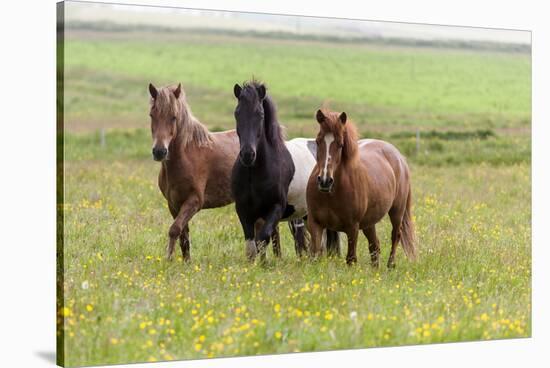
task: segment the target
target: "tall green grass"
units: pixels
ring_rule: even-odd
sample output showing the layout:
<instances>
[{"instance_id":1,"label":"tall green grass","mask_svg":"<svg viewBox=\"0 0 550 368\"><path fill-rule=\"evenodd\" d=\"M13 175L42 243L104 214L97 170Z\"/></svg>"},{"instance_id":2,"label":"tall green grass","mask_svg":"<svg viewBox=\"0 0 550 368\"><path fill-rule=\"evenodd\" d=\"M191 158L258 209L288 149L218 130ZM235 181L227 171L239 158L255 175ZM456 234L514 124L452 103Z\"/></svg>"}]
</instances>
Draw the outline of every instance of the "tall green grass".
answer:
<instances>
[{"instance_id":1,"label":"tall green grass","mask_svg":"<svg viewBox=\"0 0 550 368\"><path fill-rule=\"evenodd\" d=\"M267 265L252 265L246 260L241 230L233 206L200 212L191 222L191 263L166 262L163 258L171 218L156 184L158 163L139 160L103 160L99 161L70 161L66 163L65 222L65 308L59 317L65 324L66 364L70 366L146 361L341 349L531 336L530 168L525 164L494 168L489 165L448 167L412 166L414 213L421 255L416 263L409 262L399 248L396 269L389 271L384 267L375 271L370 266L366 238L358 240L358 264L349 268L343 258L312 260L296 258L287 226L281 225L283 257L277 260L270 255ZM389 255L391 227L385 219L377 227L384 262Z\"/></svg>"}]
</instances>

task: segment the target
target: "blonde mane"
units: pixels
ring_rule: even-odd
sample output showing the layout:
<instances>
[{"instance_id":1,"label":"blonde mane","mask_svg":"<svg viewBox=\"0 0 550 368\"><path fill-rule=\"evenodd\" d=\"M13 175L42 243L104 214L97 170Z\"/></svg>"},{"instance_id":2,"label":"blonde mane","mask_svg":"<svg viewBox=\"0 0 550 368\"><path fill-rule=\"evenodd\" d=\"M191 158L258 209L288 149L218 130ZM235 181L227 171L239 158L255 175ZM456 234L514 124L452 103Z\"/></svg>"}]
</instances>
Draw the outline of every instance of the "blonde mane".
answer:
<instances>
[{"instance_id":1,"label":"blonde mane","mask_svg":"<svg viewBox=\"0 0 550 368\"><path fill-rule=\"evenodd\" d=\"M152 101L161 114L166 116L173 115L177 117L178 130L178 134L184 149L189 145L194 145L198 147L206 147L211 145L213 141L212 136L208 129L194 116L186 100L186 96L183 88L178 99L173 93L178 86L168 86L170 87L159 88L157 98Z\"/></svg>"}]
</instances>

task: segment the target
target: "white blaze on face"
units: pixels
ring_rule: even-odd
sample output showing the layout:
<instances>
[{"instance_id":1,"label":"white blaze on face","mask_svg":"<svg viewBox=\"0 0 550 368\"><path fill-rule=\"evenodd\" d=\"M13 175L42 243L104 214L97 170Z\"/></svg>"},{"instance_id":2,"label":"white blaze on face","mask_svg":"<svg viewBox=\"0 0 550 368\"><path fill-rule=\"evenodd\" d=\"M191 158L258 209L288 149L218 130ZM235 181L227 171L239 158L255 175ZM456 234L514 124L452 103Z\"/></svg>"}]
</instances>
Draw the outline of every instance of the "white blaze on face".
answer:
<instances>
[{"instance_id":1,"label":"white blaze on face","mask_svg":"<svg viewBox=\"0 0 550 368\"><path fill-rule=\"evenodd\" d=\"M330 146L333 141L334 141L334 137L332 133L327 133L324 137L326 147L326 151L325 162L322 174L323 176L323 180L327 180L327 174L328 163L330 159Z\"/></svg>"}]
</instances>

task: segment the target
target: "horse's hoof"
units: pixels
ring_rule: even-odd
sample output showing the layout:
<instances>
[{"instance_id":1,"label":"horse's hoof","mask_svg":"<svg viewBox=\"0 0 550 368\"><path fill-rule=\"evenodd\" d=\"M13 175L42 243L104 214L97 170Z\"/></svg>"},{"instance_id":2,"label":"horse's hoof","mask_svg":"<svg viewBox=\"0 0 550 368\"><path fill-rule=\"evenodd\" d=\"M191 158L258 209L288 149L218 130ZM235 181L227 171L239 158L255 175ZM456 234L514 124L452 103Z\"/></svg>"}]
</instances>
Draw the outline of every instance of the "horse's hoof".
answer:
<instances>
[{"instance_id":1,"label":"horse's hoof","mask_svg":"<svg viewBox=\"0 0 550 368\"><path fill-rule=\"evenodd\" d=\"M166 248L165 259L168 261L172 261L174 257L174 249L176 249L172 246L171 242L169 242Z\"/></svg>"},{"instance_id":2,"label":"horse's hoof","mask_svg":"<svg viewBox=\"0 0 550 368\"><path fill-rule=\"evenodd\" d=\"M259 241L257 244L257 252L260 256L260 259L263 261L261 262L265 262L266 258L267 248L267 242L263 241Z\"/></svg>"},{"instance_id":3,"label":"horse's hoof","mask_svg":"<svg viewBox=\"0 0 550 368\"><path fill-rule=\"evenodd\" d=\"M254 240L247 240L246 243L246 255L249 260L252 261L254 260L258 252L257 249L256 244Z\"/></svg>"},{"instance_id":4,"label":"horse's hoof","mask_svg":"<svg viewBox=\"0 0 550 368\"><path fill-rule=\"evenodd\" d=\"M387 265L387 268L390 269L395 269L396 266L395 263L391 262L390 264L390 261Z\"/></svg>"},{"instance_id":5,"label":"horse's hoof","mask_svg":"<svg viewBox=\"0 0 550 368\"><path fill-rule=\"evenodd\" d=\"M312 262L318 262L322 259L321 258L320 254L310 254L310 256L309 257Z\"/></svg>"}]
</instances>

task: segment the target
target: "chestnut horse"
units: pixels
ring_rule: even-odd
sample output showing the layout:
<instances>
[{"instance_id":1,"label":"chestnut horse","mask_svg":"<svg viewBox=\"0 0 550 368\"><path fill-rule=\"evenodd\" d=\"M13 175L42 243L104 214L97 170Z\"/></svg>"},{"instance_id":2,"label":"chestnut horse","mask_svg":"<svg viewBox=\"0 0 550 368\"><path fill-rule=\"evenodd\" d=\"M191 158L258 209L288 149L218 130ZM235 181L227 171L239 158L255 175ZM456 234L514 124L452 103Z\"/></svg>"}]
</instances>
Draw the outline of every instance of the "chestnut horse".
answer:
<instances>
[{"instance_id":1,"label":"chestnut horse","mask_svg":"<svg viewBox=\"0 0 550 368\"><path fill-rule=\"evenodd\" d=\"M316 116L320 129L317 138L317 164L311 174L307 185L308 226L311 236L311 253L315 256L321 253L321 236L324 229L345 232L348 238L348 249L346 260L349 265L357 261L356 250L359 228L368 239L372 265L378 267L380 250L379 241L376 235L375 225L388 213L392 226L391 240L392 246L387 266L391 268L395 266L395 254L398 242L401 242L406 255L413 260L417 255L414 228L411 216L411 195L410 172L405 159L394 146L384 141L369 139L357 141L357 132L352 122L348 122L346 112L340 114L326 110L318 110Z\"/></svg>"},{"instance_id":2,"label":"chestnut horse","mask_svg":"<svg viewBox=\"0 0 550 368\"><path fill-rule=\"evenodd\" d=\"M190 260L189 221L201 209L225 206L233 201L230 189L230 180L232 167L239 151L239 142L235 130L212 133L194 117L186 101L186 97L181 85L158 88L149 83L149 90L151 97L151 129L153 141L152 155L155 160L162 163L158 179L159 188L167 201L169 209L174 221L169 230L169 240L166 252L167 259L173 259L176 241L179 237L183 260Z\"/></svg>"}]
</instances>

